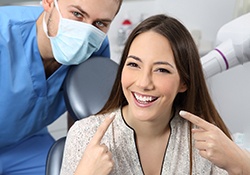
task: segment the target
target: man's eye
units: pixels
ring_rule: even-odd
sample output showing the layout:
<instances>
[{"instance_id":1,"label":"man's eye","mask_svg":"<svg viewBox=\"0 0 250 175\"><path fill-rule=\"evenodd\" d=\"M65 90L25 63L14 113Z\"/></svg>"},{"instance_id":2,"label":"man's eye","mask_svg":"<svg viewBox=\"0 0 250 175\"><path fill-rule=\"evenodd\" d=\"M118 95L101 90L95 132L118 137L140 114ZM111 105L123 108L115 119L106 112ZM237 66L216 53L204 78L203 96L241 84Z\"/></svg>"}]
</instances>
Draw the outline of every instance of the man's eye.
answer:
<instances>
[{"instance_id":1,"label":"man's eye","mask_svg":"<svg viewBox=\"0 0 250 175\"><path fill-rule=\"evenodd\" d=\"M78 18L82 18L82 14L78 12L73 12L73 15Z\"/></svg>"},{"instance_id":2,"label":"man's eye","mask_svg":"<svg viewBox=\"0 0 250 175\"><path fill-rule=\"evenodd\" d=\"M96 21L95 24L96 27L100 28L107 27L107 24L104 23L100 21Z\"/></svg>"}]
</instances>

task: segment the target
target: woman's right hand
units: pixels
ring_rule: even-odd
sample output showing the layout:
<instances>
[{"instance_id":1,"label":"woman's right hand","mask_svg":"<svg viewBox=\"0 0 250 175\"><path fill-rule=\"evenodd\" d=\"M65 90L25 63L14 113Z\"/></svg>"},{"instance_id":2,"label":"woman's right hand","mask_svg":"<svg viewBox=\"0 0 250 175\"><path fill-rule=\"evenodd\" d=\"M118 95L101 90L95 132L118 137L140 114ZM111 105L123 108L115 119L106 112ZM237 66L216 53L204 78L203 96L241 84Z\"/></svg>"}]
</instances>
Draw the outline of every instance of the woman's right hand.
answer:
<instances>
[{"instance_id":1,"label":"woman's right hand","mask_svg":"<svg viewBox=\"0 0 250 175\"><path fill-rule=\"evenodd\" d=\"M108 128L112 122L114 118L113 114L110 115L110 116L105 119L103 123L99 126L95 134L89 143L85 150L82 158L78 165L77 169L76 170L75 175L107 175L112 171L114 164L112 157L112 153L110 152L108 148L105 144L101 144L101 141Z\"/></svg>"}]
</instances>

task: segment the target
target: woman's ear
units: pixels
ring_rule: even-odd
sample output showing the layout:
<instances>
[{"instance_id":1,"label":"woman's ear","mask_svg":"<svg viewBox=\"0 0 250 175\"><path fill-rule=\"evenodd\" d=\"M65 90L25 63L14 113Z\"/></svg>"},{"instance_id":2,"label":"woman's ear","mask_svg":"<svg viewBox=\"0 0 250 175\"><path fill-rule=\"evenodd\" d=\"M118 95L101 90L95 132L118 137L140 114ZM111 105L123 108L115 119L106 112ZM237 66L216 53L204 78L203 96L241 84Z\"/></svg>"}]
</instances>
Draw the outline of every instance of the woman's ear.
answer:
<instances>
[{"instance_id":1,"label":"woman's ear","mask_svg":"<svg viewBox=\"0 0 250 175\"><path fill-rule=\"evenodd\" d=\"M181 81L179 88L179 92L181 92L181 93L186 91L187 90L187 86L186 83L182 82Z\"/></svg>"},{"instance_id":2,"label":"woman's ear","mask_svg":"<svg viewBox=\"0 0 250 175\"><path fill-rule=\"evenodd\" d=\"M54 6L54 0L42 0L42 5L44 9L44 11L48 12L52 11L51 10Z\"/></svg>"}]
</instances>

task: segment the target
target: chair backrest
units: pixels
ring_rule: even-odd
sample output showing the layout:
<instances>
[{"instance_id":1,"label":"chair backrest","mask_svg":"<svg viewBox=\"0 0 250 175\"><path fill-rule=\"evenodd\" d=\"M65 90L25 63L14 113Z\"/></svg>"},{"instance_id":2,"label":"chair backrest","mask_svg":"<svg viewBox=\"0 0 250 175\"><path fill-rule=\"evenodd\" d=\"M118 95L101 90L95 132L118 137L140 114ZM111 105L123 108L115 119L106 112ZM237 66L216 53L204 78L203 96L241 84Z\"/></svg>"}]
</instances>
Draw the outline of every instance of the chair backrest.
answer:
<instances>
[{"instance_id":1,"label":"chair backrest","mask_svg":"<svg viewBox=\"0 0 250 175\"><path fill-rule=\"evenodd\" d=\"M62 137L54 143L50 149L47 159L46 166L46 175L60 175L60 170L62 162L64 146L65 145L66 137Z\"/></svg>"},{"instance_id":2,"label":"chair backrest","mask_svg":"<svg viewBox=\"0 0 250 175\"><path fill-rule=\"evenodd\" d=\"M90 59L77 66L73 66L69 71L64 83L64 93L65 101L67 109L71 116L78 120L89 116L98 112L104 105L108 99L115 79L118 68L118 64L110 59L102 57L94 57ZM59 175L60 173L64 147L66 137L63 137L55 142L51 148L48 155L46 165L46 175Z\"/></svg>"},{"instance_id":3,"label":"chair backrest","mask_svg":"<svg viewBox=\"0 0 250 175\"><path fill-rule=\"evenodd\" d=\"M65 100L68 112L77 120L84 118L96 113L103 107L107 100L110 94L111 89L115 79L117 70L119 65L110 59L101 57L95 57L90 59L89 59L83 63L70 69L65 81L64 86Z\"/></svg>"}]
</instances>

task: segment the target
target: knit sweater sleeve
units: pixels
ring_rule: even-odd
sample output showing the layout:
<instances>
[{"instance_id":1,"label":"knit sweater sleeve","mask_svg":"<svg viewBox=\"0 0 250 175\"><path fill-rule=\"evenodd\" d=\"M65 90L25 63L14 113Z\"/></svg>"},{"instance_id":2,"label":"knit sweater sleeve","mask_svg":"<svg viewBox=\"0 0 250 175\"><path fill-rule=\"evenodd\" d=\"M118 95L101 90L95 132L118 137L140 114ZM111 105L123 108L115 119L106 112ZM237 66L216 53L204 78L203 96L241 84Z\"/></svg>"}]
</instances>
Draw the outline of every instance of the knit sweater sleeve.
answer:
<instances>
[{"instance_id":1,"label":"knit sweater sleeve","mask_svg":"<svg viewBox=\"0 0 250 175\"><path fill-rule=\"evenodd\" d=\"M63 175L73 175L81 159L85 149L95 133L99 124L98 117L88 117L90 118L83 119L81 119L85 121L76 121L75 123L70 129L67 135L67 137L65 145L63 158L61 170L60 174Z\"/></svg>"}]
</instances>

